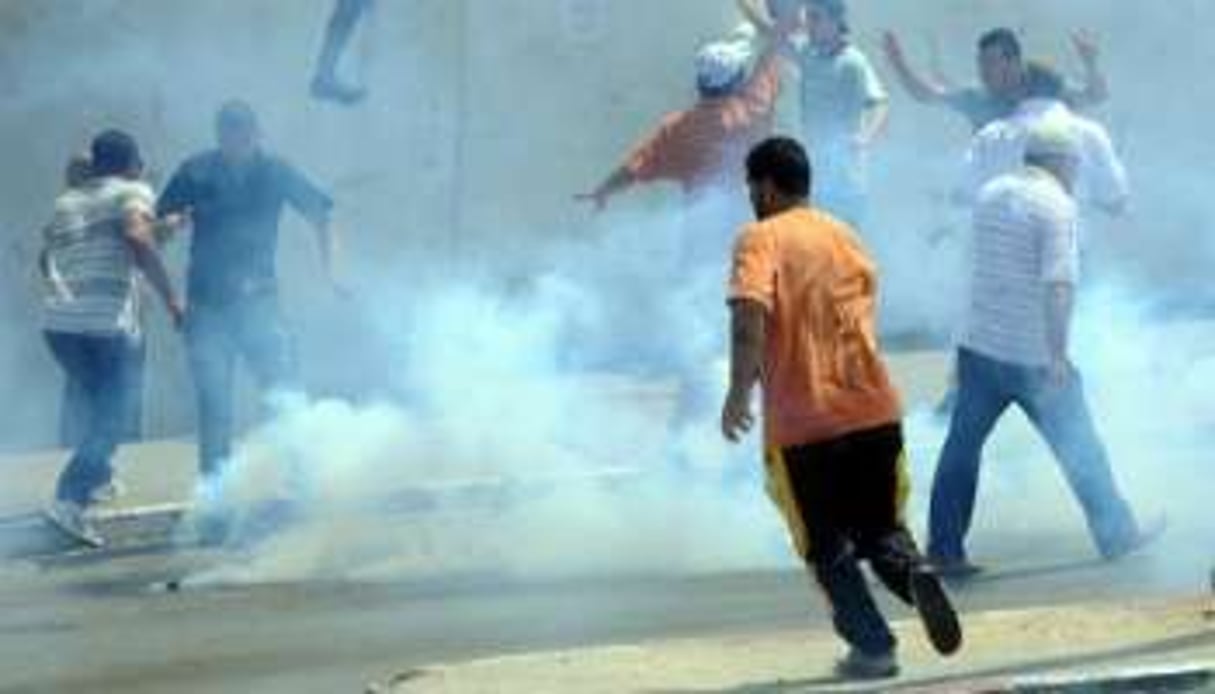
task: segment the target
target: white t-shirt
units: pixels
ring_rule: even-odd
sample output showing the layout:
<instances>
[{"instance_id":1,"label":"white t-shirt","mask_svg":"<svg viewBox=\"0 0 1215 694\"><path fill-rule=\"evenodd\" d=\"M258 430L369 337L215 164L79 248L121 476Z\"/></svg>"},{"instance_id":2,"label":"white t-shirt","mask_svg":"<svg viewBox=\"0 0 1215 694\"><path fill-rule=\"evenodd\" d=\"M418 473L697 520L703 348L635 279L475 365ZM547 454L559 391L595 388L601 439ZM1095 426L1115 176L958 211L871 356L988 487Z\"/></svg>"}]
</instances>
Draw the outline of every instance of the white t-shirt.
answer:
<instances>
[{"instance_id":1,"label":"white t-shirt","mask_svg":"<svg viewBox=\"0 0 1215 694\"><path fill-rule=\"evenodd\" d=\"M1010 118L993 121L975 135L968 153L963 188L964 195L972 199L984 185L1002 175L1016 171L1023 166L1027 134L1036 126L1049 122L1059 122L1071 131L1080 150L1081 159L1074 197L1081 203L1113 207L1121 205L1129 196L1129 186L1126 168L1117 154L1108 132L1099 123L1075 114L1062 101L1043 99L1027 99Z\"/></svg>"}]
</instances>

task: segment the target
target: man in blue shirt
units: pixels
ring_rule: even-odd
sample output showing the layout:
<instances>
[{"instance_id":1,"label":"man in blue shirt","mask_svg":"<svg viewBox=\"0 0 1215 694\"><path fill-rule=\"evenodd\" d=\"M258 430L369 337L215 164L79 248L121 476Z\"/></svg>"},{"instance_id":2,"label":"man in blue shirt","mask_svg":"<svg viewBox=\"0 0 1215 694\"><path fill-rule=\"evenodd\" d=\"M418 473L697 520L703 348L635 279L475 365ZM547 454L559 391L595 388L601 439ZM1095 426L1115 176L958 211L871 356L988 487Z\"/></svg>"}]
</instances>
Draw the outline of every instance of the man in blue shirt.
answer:
<instances>
[{"instance_id":1,"label":"man in blue shirt","mask_svg":"<svg viewBox=\"0 0 1215 694\"><path fill-rule=\"evenodd\" d=\"M220 109L216 121L218 148L196 155L181 165L171 178L158 203L159 214L188 213L193 225L188 274L188 307L185 330L191 368L196 386L200 466L204 491L218 476L231 455L233 378L237 355L243 358L264 392L271 394L298 390L300 381L293 343L280 314L276 268L279 222L284 205L289 205L306 218L316 231L320 245L323 266L331 282L336 239L329 226L333 200L287 162L261 149L257 117L248 104L231 100Z\"/></svg>"}]
</instances>

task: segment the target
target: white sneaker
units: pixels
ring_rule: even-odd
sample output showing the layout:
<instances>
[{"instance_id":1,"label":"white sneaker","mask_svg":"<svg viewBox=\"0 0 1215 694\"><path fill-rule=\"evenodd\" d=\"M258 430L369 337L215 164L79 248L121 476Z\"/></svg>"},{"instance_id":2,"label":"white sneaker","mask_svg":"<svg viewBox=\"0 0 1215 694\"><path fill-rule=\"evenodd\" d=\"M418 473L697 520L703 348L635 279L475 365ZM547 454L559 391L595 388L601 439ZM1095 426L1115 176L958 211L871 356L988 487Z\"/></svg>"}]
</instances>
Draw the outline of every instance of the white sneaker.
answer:
<instances>
[{"instance_id":1,"label":"white sneaker","mask_svg":"<svg viewBox=\"0 0 1215 694\"><path fill-rule=\"evenodd\" d=\"M86 516L84 507L74 502L62 500L55 500L49 504L45 510L45 514L48 520L63 532L84 544L97 548L104 546L105 539Z\"/></svg>"},{"instance_id":2,"label":"white sneaker","mask_svg":"<svg viewBox=\"0 0 1215 694\"><path fill-rule=\"evenodd\" d=\"M106 484L96 488L90 495L90 500L92 504L105 505L114 503L124 496L127 490L125 485L118 479L114 479Z\"/></svg>"}]
</instances>

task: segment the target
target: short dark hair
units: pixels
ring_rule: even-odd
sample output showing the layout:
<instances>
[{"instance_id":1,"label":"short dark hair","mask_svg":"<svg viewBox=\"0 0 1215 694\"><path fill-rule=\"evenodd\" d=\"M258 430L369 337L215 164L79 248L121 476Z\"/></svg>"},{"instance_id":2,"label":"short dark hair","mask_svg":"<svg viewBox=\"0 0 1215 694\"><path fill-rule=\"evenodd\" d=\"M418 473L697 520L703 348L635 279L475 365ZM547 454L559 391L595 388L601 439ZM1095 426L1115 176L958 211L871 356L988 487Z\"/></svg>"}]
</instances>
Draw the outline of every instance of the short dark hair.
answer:
<instances>
[{"instance_id":1,"label":"short dark hair","mask_svg":"<svg viewBox=\"0 0 1215 694\"><path fill-rule=\"evenodd\" d=\"M1020 41L1014 31L1005 27L1000 27L988 31L981 36L978 42L978 50L983 51L994 48L999 49L1006 58L1020 59L1022 55L1022 49Z\"/></svg>"},{"instance_id":2,"label":"short dark hair","mask_svg":"<svg viewBox=\"0 0 1215 694\"><path fill-rule=\"evenodd\" d=\"M813 6L818 8L839 25L841 32L846 34L850 32L848 18L848 8L845 0L805 0L803 4L807 7Z\"/></svg>"},{"instance_id":3,"label":"short dark hair","mask_svg":"<svg viewBox=\"0 0 1215 694\"><path fill-rule=\"evenodd\" d=\"M746 160L746 167L748 182L771 181L778 190L785 194L804 198L809 196L812 182L812 168L806 151L796 140L786 137L774 137L763 141L752 149Z\"/></svg>"},{"instance_id":4,"label":"short dark hair","mask_svg":"<svg viewBox=\"0 0 1215 694\"><path fill-rule=\"evenodd\" d=\"M142 167L142 161L137 143L131 135L120 130L110 129L95 136L91 143L90 152L93 174L97 176L115 176L127 173Z\"/></svg>"},{"instance_id":5,"label":"short dark hair","mask_svg":"<svg viewBox=\"0 0 1215 694\"><path fill-rule=\"evenodd\" d=\"M216 115L216 127L220 130L230 130L256 133L259 129L257 114L248 102L238 99L231 99L222 104Z\"/></svg>"},{"instance_id":6,"label":"short dark hair","mask_svg":"<svg viewBox=\"0 0 1215 694\"><path fill-rule=\"evenodd\" d=\"M1065 91L1065 81L1062 75L1052 64L1047 61L1034 59L1028 62L1025 71L1025 84L1026 94L1031 97L1050 99L1058 99L1062 97Z\"/></svg>"}]
</instances>

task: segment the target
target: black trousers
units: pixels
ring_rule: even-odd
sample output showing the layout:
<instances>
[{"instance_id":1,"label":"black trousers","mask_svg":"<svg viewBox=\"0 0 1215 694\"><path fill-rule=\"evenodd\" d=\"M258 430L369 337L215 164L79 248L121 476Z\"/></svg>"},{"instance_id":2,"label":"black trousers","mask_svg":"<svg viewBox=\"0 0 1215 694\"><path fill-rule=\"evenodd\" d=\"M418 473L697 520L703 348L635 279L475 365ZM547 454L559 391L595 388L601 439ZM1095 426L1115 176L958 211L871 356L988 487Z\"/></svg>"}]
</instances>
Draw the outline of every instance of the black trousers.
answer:
<instances>
[{"instance_id":1,"label":"black trousers","mask_svg":"<svg viewBox=\"0 0 1215 694\"><path fill-rule=\"evenodd\" d=\"M827 441L770 451L766 459L770 493L784 515L795 544L830 603L836 632L853 647L869 656L891 653L897 644L894 636L876 605L859 565L866 560L885 586L903 601L911 604L910 574L924 561L904 521L903 512L909 489L901 425L892 424Z\"/></svg>"}]
</instances>

